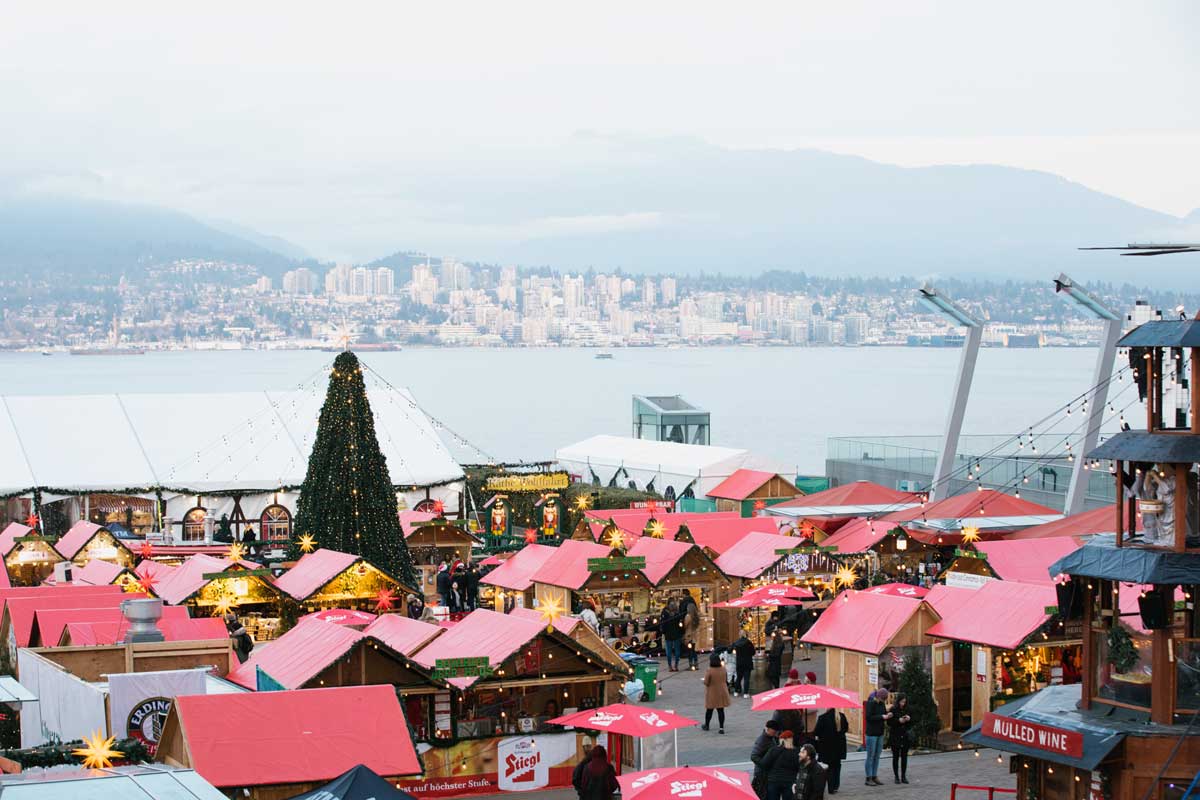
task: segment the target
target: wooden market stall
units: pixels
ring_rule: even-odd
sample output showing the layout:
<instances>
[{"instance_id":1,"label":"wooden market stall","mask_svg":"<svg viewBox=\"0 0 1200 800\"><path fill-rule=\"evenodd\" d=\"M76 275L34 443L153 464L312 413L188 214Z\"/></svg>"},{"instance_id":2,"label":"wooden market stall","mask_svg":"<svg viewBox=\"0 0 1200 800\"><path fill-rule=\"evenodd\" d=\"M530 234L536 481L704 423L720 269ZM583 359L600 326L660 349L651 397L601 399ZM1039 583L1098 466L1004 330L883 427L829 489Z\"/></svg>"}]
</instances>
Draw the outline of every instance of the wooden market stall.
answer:
<instances>
[{"instance_id":1,"label":"wooden market stall","mask_svg":"<svg viewBox=\"0 0 1200 800\"><path fill-rule=\"evenodd\" d=\"M274 580L274 587L301 605L306 613L332 608L344 608L374 611L382 611L404 608L406 596L418 593L417 589L406 585L358 555L322 548L302 556L291 568Z\"/></svg>"},{"instance_id":2,"label":"wooden market stall","mask_svg":"<svg viewBox=\"0 0 1200 800\"><path fill-rule=\"evenodd\" d=\"M441 516L424 522L411 523L404 528L406 542L414 564L419 573L424 600L427 605L440 605L436 585L436 578L440 564L471 563L473 549L484 544L464 527L465 522L451 522Z\"/></svg>"},{"instance_id":3,"label":"wooden market stall","mask_svg":"<svg viewBox=\"0 0 1200 800\"><path fill-rule=\"evenodd\" d=\"M282 603L287 598L272 580L272 572L248 561L232 561L199 554L192 556L159 580L149 580L152 590L169 605L187 605L195 616L218 616L232 609L255 641L267 641L278 635Z\"/></svg>"},{"instance_id":4,"label":"wooden market stall","mask_svg":"<svg viewBox=\"0 0 1200 800\"><path fill-rule=\"evenodd\" d=\"M5 567L5 577L11 586L37 586L54 573L55 564L63 562L64 558L55 548L53 539L41 536L30 528L13 521L0 534L0 551L3 555Z\"/></svg>"},{"instance_id":5,"label":"wooden market stall","mask_svg":"<svg viewBox=\"0 0 1200 800\"><path fill-rule=\"evenodd\" d=\"M707 497L716 501L717 511L735 511L742 517L749 517L773 505L791 500L802 494L789 479L775 473L743 468L739 468L706 493Z\"/></svg>"},{"instance_id":6,"label":"wooden market stall","mask_svg":"<svg viewBox=\"0 0 1200 800\"><path fill-rule=\"evenodd\" d=\"M769 516L785 519L798 534L811 537L815 543L821 544L853 519L880 515L912 508L919 506L922 500L920 495L901 491L868 481L859 480L768 506L763 512Z\"/></svg>"},{"instance_id":7,"label":"wooden market stall","mask_svg":"<svg viewBox=\"0 0 1200 800\"><path fill-rule=\"evenodd\" d=\"M515 607L532 608L534 604L534 588L533 577L556 551L556 547L539 544L527 544L521 549L513 553L492 569L480 579L480 605L502 613Z\"/></svg>"},{"instance_id":8,"label":"wooden market stall","mask_svg":"<svg viewBox=\"0 0 1200 800\"><path fill-rule=\"evenodd\" d=\"M122 600L132 597L142 597L146 595L129 594L114 586L93 587L71 586L67 587L30 587L34 593L8 596L4 604L3 615L0 619L0 641L3 641L11 664L15 664L16 652L18 648L30 646L36 613L41 609L75 609L118 608ZM18 591L10 588L7 592Z\"/></svg>"},{"instance_id":9,"label":"wooden market stall","mask_svg":"<svg viewBox=\"0 0 1200 800\"><path fill-rule=\"evenodd\" d=\"M913 536L904 526L860 516L848 522L834 534L822 542L822 546L834 548L846 563L857 563L861 575L868 576L880 571L888 580L907 581L913 579L930 582L935 577L941 554L939 548Z\"/></svg>"},{"instance_id":10,"label":"wooden market stall","mask_svg":"<svg viewBox=\"0 0 1200 800\"><path fill-rule=\"evenodd\" d=\"M645 565L640 570L651 585L650 609L663 609L673 599L678 600L686 593L696 602L699 613L699 630L694 642L685 636L684 648L695 647L698 652L707 652L713 649L713 603L723 599L730 580L700 546L690 543L642 536L626 551L629 557L645 559ZM602 626L614 624L619 617L610 618L605 612L602 616Z\"/></svg>"},{"instance_id":11,"label":"wooden market stall","mask_svg":"<svg viewBox=\"0 0 1200 800\"><path fill-rule=\"evenodd\" d=\"M84 567L90 560L97 559L112 562L131 569L136 565L138 559L126 544L108 529L86 520L79 520L53 544L63 559L71 561L77 566Z\"/></svg>"},{"instance_id":12,"label":"wooden market stall","mask_svg":"<svg viewBox=\"0 0 1200 800\"><path fill-rule=\"evenodd\" d=\"M940 620L938 614L923 600L899 596L847 590L838 595L802 638L805 642L826 647L825 684L853 692L865 703L870 693L880 688L896 689L900 667L906 654L913 653L923 659L934 679L935 693L938 687L937 676L932 667L932 646L934 642L927 630ZM862 706L846 711L850 726L848 738L856 743L862 741ZM949 709L939 706L938 712L944 728L950 727Z\"/></svg>"},{"instance_id":13,"label":"wooden market stall","mask_svg":"<svg viewBox=\"0 0 1200 800\"><path fill-rule=\"evenodd\" d=\"M122 624L128 630L128 621L119 605L105 607L83 608L40 608L35 611L29 641L30 647L55 647L61 644L68 624L73 622L90 624L103 623L118 626ZM186 607L164 606L160 620L168 624L191 619ZM228 638L227 631L224 638Z\"/></svg>"},{"instance_id":14,"label":"wooden market stall","mask_svg":"<svg viewBox=\"0 0 1200 800\"><path fill-rule=\"evenodd\" d=\"M758 532L752 532L742 537L715 560L716 566L732 580L726 599L731 599L764 584L784 583L804 586L819 595L828 580L831 585L838 566L830 553L813 548L811 552L798 552L797 548L806 547L806 543L797 537ZM717 609L714 620L714 640L719 644L731 644L742 630L748 630L757 646L764 644L766 623L773 610L769 608L754 607L739 609Z\"/></svg>"},{"instance_id":15,"label":"wooden market stall","mask_svg":"<svg viewBox=\"0 0 1200 800\"><path fill-rule=\"evenodd\" d=\"M140 577L134 570L117 563L95 559L80 567L74 567L71 572L71 582L76 584L96 586L103 585L116 585L127 591L133 592L140 591L155 595L143 585Z\"/></svg>"},{"instance_id":16,"label":"wooden market stall","mask_svg":"<svg viewBox=\"0 0 1200 800\"><path fill-rule=\"evenodd\" d=\"M191 768L227 795L252 800L283 800L314 789L361 763L392 783L421 775L421 765L400 704L391 687L375 685L258 693L196 695L177 698L165 720L156 760L167 765Z\"/></svg>"},{"instance_id":17,"label":"wooden market stall","mask_svg":"<svg viewBox=\"0 0 1200 800\"><path fill-rule=\"evenodd\" d=\"M1080 682L1081 625L1063 620L1053 612L1057 603L1056 589L1048 583L1038 585L1009 581L993 580L970 592L940 621L928 629L927 635L943 641L933 645L934 669L942 667L949 661L953 670L950 705L953 730L962 731L981 722L987 713L1049 685L1071 684Z\"/></svg>"}]
</instances>

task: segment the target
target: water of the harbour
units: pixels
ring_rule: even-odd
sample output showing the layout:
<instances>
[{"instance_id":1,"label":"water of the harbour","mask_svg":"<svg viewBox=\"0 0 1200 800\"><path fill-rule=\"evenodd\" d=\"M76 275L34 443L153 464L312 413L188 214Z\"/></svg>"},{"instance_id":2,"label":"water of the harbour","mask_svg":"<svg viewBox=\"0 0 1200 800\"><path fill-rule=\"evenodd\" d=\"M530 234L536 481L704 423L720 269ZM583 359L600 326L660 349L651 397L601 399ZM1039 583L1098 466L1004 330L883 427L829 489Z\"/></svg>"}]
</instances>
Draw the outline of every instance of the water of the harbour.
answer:
<instances>
[{"instance_id":1,"label":"water of the harbour","mask_svg":"<svg viewBox=\"0 0 1200 800\"><path fill-rule=\"evenodd\" d=\"M752 348L618 349L611 360L596 360L596 350L417 348L361 355L364 361L393 384L409 387L423 408L490 455L503 460L551 459L556 448L598 433L630 435L632 394L678 394L712 413L713 444L748 448L776 458L806 474L823 474L827 437L941 434L959 357L958 350L919 348ZM330 363L334 354L316 351L151 352L140 356L85 356L0 353L2 394L64 394L289 390ZM981 352L963 432L970 434L1014 434L1090 387L1095 349L1055 349L1031 350L986 349Z\"/></svg>"}]
</instances>

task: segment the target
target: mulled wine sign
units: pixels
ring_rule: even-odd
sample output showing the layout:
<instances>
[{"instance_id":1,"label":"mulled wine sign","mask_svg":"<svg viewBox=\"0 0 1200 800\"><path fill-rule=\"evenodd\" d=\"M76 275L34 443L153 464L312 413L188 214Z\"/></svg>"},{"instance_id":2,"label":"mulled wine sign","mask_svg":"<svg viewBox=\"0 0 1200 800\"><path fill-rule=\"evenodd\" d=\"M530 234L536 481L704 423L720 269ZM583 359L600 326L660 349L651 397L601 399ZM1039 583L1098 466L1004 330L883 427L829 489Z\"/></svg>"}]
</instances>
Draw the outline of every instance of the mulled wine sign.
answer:
<instances>
[{"instance_id":1,"label":"mulled wine sign","mask_svg":"<svg viewBox=\"0 0 1200 800\"><path fill-rule=\"evenodd\" d=\"M985 717L980 731L986 736L1038 750L1074 758L1081 758L1083 754L1083 736L1082 732L1029 722L988 712Z\"/></svg>"}]
</instances>

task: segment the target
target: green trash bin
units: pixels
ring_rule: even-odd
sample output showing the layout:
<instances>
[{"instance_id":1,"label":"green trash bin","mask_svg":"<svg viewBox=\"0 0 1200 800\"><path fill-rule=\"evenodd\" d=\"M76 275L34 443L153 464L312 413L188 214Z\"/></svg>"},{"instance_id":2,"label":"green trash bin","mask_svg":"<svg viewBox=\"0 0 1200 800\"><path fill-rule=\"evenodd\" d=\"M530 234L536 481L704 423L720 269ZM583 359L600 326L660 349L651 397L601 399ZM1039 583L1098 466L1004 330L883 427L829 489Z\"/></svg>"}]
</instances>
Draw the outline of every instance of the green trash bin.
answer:
<instances>
[{"instance_id":1,"label":"green trash bin","mask_svg":"<svg viewBox=\"0 0 1200 800\"><path fill-rule=\"evenodd\" d=\"M659 666L657 660L643 659L634 663L634 674L635 678L643 682L646 699L653 702L657 696L657 678Z\"/></svg>"}]
</instances>

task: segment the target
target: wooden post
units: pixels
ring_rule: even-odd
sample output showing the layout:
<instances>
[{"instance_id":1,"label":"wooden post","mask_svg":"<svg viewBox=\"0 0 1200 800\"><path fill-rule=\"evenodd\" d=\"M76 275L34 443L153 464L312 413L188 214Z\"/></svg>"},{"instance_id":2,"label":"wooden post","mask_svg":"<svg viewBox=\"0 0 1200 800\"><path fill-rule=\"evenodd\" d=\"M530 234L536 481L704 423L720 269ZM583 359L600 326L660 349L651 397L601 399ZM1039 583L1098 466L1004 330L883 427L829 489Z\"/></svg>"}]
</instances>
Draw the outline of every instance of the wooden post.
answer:
<instances>
[{"instance_id":1,"label":"wooden post","mask_svg":"<svg viewBox=\"0 0 1200 800\"><path fill-rule=\"evenodd\" d=\"M1116 493L1115 496L1116 520L1115 534L1116 536L1116 546L1122 547L1124 518L1124 497L1123 462L1120 460L1115 460Z\"/></svg>"},{"instance_id":2,"label":"wooden post","mask_svg":"<svg viewBox=\"0 0 1200 800\"><path fill-rule=\"evenodd\" d=\"M1190 350L1190 366L1191 430L1192 434L1200 434L1200 348L1193 346Z\"/></svg>"},{"instance_id":3,"label":"wooden post","mask_svg":"<svg viewBox=\"0 0 1200 800\"><path fill-rule=\"evenodd\" d=\"M1152 432L1154 429L1154 382L1153 378L1154 374L1154 366L1155 360L1153 355L1154 351L1152 348L1146 355L1139 367L1144 373L1146 392L1145 407L1146 405L1147 432Z\"/></svg>"},{"instance_id":4,"label":"wooden post","mask_svg":"<svg viewBox=\"0 0 1200 800\"><path fill-rule=\"evenodd\" d=\"M1086 592L1083 604L1081 660L1082 671L1081 690L1081 709L1091 709L1091 698L1095 692L1094 686L1096 671L1096 666L1093 662L1094 656L1092 638L1092 622L1094 613L1093 604L1093 591L1087 588L1087 579L1074 579L1078 581L1078 589Z\"/></svg>"},{"instance_id":5,"label":"wooden post","mask_svg":"<svg viewBox=\"0 0 1200 800\"><path fill-rule=\"evenodd\" d=\"M1151 631L1152 645L1152 654L1153 686L1151 704L1151 720L1162 725L1172 725L1174 699L1174 680L1175 666L1173 662L1171 648L1171 630L1168 628Z\"/></svg>"},{"instance_id":6,"label":"wooden post","mask_svg":"<svg viewBox=\"0 0 1200 800\"><path fill-rule=\"evenodd\" d=\"M1187 477L1189 465L1175 464L1175 488L1174 497L1175 505L1174 528L1174 549L1178 552L1186 551L1187 526L1189 507L1188 486Z\"/></svg>"},{"instance_id":7,"label":"wooden post","mask_svg":"<svg viewBox=\"0 0 1200 800\"><path fill-rule=\"evenodd\" d=\"M1165 427L1162 412L1162 389L1164 382L1162 373L1164 361L1164 348L1153 348L1154 356L1153 360L1154 368L1151 376L1153 381L1154 393L1154 408L1155 430L1161 430Z\"/></svg>"}]
</instances>

